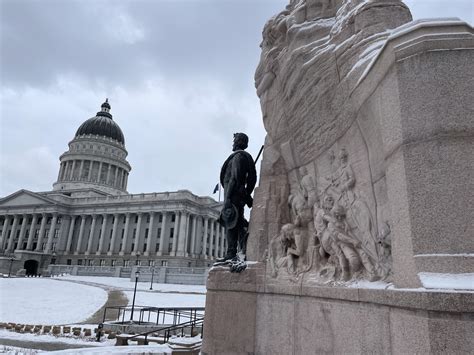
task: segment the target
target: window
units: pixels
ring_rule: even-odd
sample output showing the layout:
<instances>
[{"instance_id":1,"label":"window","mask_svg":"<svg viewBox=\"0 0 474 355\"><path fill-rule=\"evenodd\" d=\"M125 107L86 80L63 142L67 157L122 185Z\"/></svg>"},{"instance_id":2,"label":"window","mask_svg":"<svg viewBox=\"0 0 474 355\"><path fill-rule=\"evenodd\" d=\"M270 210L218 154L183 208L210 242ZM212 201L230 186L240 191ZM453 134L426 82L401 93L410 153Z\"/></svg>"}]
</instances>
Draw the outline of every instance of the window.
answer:
<instances>
[{"instance_id":1,"label":"window","mask_svg":"<svg viewBox=\"0 0 474 355\"><path fill-rule=\"evenodd\" d=\"M99 265L102 267L105 266L105 259L100 259Z\"/></svg>"},{"instance_id":2,"label":"window","mask_svg":"<svg viewBox=\"0 0 474 355\"><path fill-rule=\"evenodd\" d=\"M149 229L147 228L146 227L145 232L144 238L147 239L148 237Z\"/></svg>"},{"instance_id":3,"label":"window","mask_svg":"<svg viewBox=\"0 0 474 355\"><path fill-rule=\"evenodd\" d=\"M32 250L36 250L37 246L37 242L34 242L32 248Z\"/></svg>"},{"instance_id":4,"label":"window","mask_svg":"<svg viewBox=\"0 0 474 355\"><path fill-rule=\"evenodd\" d=\"M90 259L88 261L88 266L93 266L94 264L94 260Z\"/></svg>"},{"instance_id":5,"label":"window","mask_svg":"<svg viewBox=\"0 0 474 355\"><path fill-rule=\"evenodd\" d=\"M146 221L148 224L150 221L150 216L148 213Z\"/></svg>"},{"instance_id":6,"label":"window","mask_svg":"<svg viewBox=\"0 0 474 355\"><path fill-rule=\"evenodd\" d=\"M161 234L161 228L158 228L156 236L158 238L160 238Z\"/></svg>"},{"instance_id":7,"label":"window","mask_svg":"<svg viewBox=\"0 0 474 355\"><path fill-rule=\"evenodd\" d=\"M77 265L82 265L82 259L78 259L77 261Z\"/></svg>"},{"instance_id":8,"label":"window","mask_svg":"<svg viewBox=\"0 0 474 355\"><path fill-rule=\"evenodd\" d=\"M58 238L59 234L59 230L57 228L54 233L54 238Z\"/></svg>"},{"instance_id":9,"label":"window","mask_svg":"<svg viewBox=\"0 0 474 355\"><path fill-rule=\"evenodd\" d=\"M175 222L176 218L176 215L174 214L172 214L171 218L171 222Z\"/></svg>"},{"instance_id":10,"label":"window","mask_svg":"<svg viewBox=\"0 0 474 355\"><path fill-rule=\"evenodd\" d=\"M12 249L16 250L18 246L18 244L16 241L14 244L14 248Z\"/></svg>"},{"instance_id":11,"label":"window","mask_svg":"<svg viewBox=\"0 0 474 355\"><path fill-rule=\"evenodd\" d=\"M135 215L135 223L138 223L138 215Z\"/></svg>"},{"instance_id":12,"label":"window","mask_svg":"<svg viewBox=\"0 0 474 355\"><path fill-rule=\"evenodd\" d=\"M126 215L124 215L123 218L123 223L126 223Z\"/></svg>"},{"instance_id":13,"label":"window","mask_svg":"<svg viewBox=\"0 0 474 355\"><path fill-rule=\"evenodd\" d=\"M56 251L56 243L53 243L52 246L52 251Z\"/></svg>"},{"instance_id":14,"label":"window","mask_svg":"<svg viewBox=\"0 0 474 355\"><path fill-rule=\"evenodd\" d=\"M111 266L114 267L116 266L116 261L117 260L113 259L111 261Z\"/></svg>"},{"instance_id":15,"label":"window","mask_svg":"<svg viewBox=\"0 0 474 355\"><path fill-rule=\"evenodd\" d=\"M54 265L56 262L56 258L52 258L50 264Z\"/></svg>"},{"instance_id":16,"label":"window","mask_svg":"<svg viewBox=\"0 0 474 355\"><path fill-rule=\"evenodd\" d=\"M124 237L124 229L122 229L121 234L121 239L125 238Z\"/></svg>"},{"instance_id":17,"label":"window","mask_svg":"<svg viewBox=\"0 0 474 355\"><path fill-rule=\"evenodd\" d=\"M174 228L170 228L170 236L169 236L171 240L173 238L174 232Z\"/></svg>"},{"instance_id":18,"label":"window","mask_svg":"<svg viewBox=\"0 0 474 355\"><path fill-rule=\"evenodd\" d=\"M132 243L131 246L131 250L134 250L134 243Z\"/></svg>"},{"instance_id":19,"label":"window","mask_svg":"<svg viewBox=\"0 0 474 355\"><path fill-rule=\"evenodd\" d=\"M35 232L34 238L38 238L39 234L39 229L36 229Z\"/></svg>"},{"instance_id":20,"label":"window","mask_svg":"<svg viewBox=\"0 0 474 355\"><path fill-rule=\"evenodd\" d=\"M28 224L31 224L32 222L32 217L29 217L28 220Z\"/></svg>"},{"instance_id":21,"label":"window","mask_svg":"<svg viewBox=\"0 0 474 355\"><path fill-rule=\"evenodd\" d=\"M147 248L147 243L144 243L143 250L143 252L145 252Z\"/></svg>"},{"instance_id":22,"label":"window","mask_svg":"<svg viewBox=\"0 0 474 355\"><path fill-rule=\"evenodd\" d=\"M159 251L160 243L156 243L155 250L155 252L158 252Z\"/></svg>"},{"instance_id":23,"label":"window","mask_svg":"<svg viewBox=\"0 0 474 355\"><path fill-rule=\"evenodd\" d=\"M57 219L56 223L59 225L60 225L62 221L62 217L60 215Z\"/></svg>"},{"instance_id":24,"label":"window","mask_svg":"<svg viewBox=\"0 0 474 355\"><path fill-rule=\"evenodd\" d=\"M133 238L137 237L136 236L136 229L133 229Z\"/></svg>"},{"instance_id":25,"label":"window","mask_svg":"<svg viewBox=\"0 0 474 355\"><path fill-rule=\"evenodd\" d=\"M162 266L168 266L168 261L166 260L162 260L161 263Z\"/></svg>"},{"instance_id":26,"label":"window","mask_svg":"<svg viewBox=\"0 0 474 355\"><path fill-rule=\"evenodd\" d=\"M159 217L159 222L162 222L163 220L163 214L160 214Z\"/></svg>"},{"instance_id":27,"label":"window","mask_svg":"<svg viewBox=\"0 0 474 355\"><path fill-rule=\"evenodd\" d=\"M71 259L67 259L67 263L66 261L67 265L72 265L72 260Z\"/></svg>"},{"instance_id":28,"label":"window","mask_svg":"<svg viewBox=\"0 0 474 355\"><path fill-rule=\"evenodd\" d=\"M27 242L24 242L22 246L22 249L25 250L27 249Z\"/></svg>"}]
</instances>

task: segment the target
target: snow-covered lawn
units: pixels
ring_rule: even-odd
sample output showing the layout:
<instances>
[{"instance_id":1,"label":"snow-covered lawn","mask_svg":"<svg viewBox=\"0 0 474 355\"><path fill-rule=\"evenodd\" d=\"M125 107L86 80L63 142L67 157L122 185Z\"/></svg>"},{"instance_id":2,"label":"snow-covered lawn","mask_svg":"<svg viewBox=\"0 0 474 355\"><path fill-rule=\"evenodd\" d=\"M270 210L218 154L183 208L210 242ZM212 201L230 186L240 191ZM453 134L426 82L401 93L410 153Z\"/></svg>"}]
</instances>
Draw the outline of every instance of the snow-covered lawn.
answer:
<instances>
[{"instance_id":1,"label":"snow-covered lawn","mask_svg":"<svg viewBox=\"0 0 474 355\"><path fill-rule=\"evenodd\" d=\"M97 283L102 285L111 286L124 289L134 289L134 283L127 278L111 277L80 276L65 275L65 276L54 277L58 279L89 282ZM199 293L206 294L206 287L202 285L188 285L166 284L153 283L153 291L186 293ZM137 290L149 290L150 286L150 282L140 282L140 279L137 285Z\"/></svg>"},{"instance_id":2,"label":"snow-covered lawn","mask_svg":"<svg viewBox=\"0 0 474 355\"><path fill-rule=\"evenodd\" d=\"M13 322L27 324L52 324L56 325L73 323L83 321L96 312L107 301L107 292L99 288L72 283L66 283L44 278L0 278L0 322Z\"/></svg>"}]
</instances>

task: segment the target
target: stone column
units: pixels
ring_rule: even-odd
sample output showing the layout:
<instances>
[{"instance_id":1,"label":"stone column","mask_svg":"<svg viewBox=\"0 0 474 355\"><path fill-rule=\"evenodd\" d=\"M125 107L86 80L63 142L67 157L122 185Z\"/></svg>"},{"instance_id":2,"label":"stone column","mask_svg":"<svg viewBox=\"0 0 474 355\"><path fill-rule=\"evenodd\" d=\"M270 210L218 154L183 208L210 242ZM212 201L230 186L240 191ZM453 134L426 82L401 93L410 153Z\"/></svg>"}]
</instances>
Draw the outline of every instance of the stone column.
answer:
<instances>
[{"instance_id":1,"label":"stone column","mask_svg":"<svg viewBox=\"0 0 474 355\"><path fill-rule=\"evenodd\" d=\"M207 257L206 249L207 247L207 240L209 224L209 219L208 217L204 217L204 229L203 242L202 255L205 260Z\"/></svg>"},{"instance_id":2,"label":"stone column","mask_svg":"<svg viewBox=\"0 0 474 355\"><path fill-rule=\"evenodd\" d=\"M44 234L46 226L47 218L47 214L43 213L42 215L42 219L40 227L40 229L38 237L37 246L35 250L37 251L41 251L42 249L42 244L44 236Z\"/></svg>"},{"instance_id":3,"label":"stone column","mask_svg":"<svg viewBox=\"0 0 474 355\"><path fill-rule=\"evenodd\" d=\"M87 216L85 215L81 215L81 221L79 233L78 240L75 252L75 255L80 254L83 241L85 225L86 220Z\"/></svg>"},{"instance_id":4,"label":"stone column","mask_svg":"<svg viewBox=\"0 0 474 355\"><path fill-rule=\"evenodd\" d=\"M198 216L194 214L193 219L192 229L191 236L190 255L192 257L196 256L195 255L196 240L197 236L196 234L197 230L197 226Z\"/></svg>"},{"instance_id":5,"label":"stone column","mask_svg":"<svg viewBox=\"0 0 474 355\"><path fill-rule=\"evenodd\" d=\"M97 215L92 215L92 221L89 236L88 240L87 249L85 253L87 255L91 254L92 252L93 243L95 234L95 227L96 225Z\"/></svg>"},{"instance_id":6,"label":"stone column","mask_svg":"<svg viewBox=\"0 0 474 355\"><path fill-rule=\"evenodd\" d=\"M60 167L58 175L57 181L61 181L62 174L63 170L63 163L60 163Z\"/></svg>"},{"instance_id":7,"label":"stone column","mask_svg":"<svg viewBox=\"0 0 474 355\"><path fill-rule=\"evenodd\" d=\"M11 220L9 215L6 215L4 221L3 225L2 234L0 238L0 250L4 250L6 249L4 245L6 241L7 231L10 220Z\"/></svg>"},{"instance_id":8,"label":"stone column","mask_svg":"<svg viewBox=\"0 0 474 355\"><path fill-rule=\"evenodd\" d=\"M136 255L140 250L139 246L141 241L140 235L141 231L141 227L142 223L143 215L142 213L138 213L138 218L136 232L134 243L134 247L132 253L132 255Z\"/></svg>"},{"instance_id":9,"label":"stone column","mask_svg":"<svg viewBox=\"0 0 474 355\"><path fill-rule=\"evenodd\" d=\"M23 218L22 220L18 242L16 250L22 250L23 239L24 239L26 228L28 220L28 216L29 215L23 214L22 218Z\"/></svg>"},{"instance_id":10,"label":"stone column","mask_svg":"<svg viewBox=\"0 0 474 355\"><path fill-rule=\"evenodd\" d=\"M168 220L168 214L167 212L163 212L162 215L162 221L160 237L160 243L159 250L157 253L158 256L160 256L164 254L165 249L165 243L167 240L166 235L166 231Z\"/></svg>"},{"instance_id":11,"label":"stone column","mask_svg":"<svg viewBox=\"0 0 474 355\"><path fill-rule=\"evenodd\" d=\"M123 189L126 190L126 189L128 182L128 173L125 172L125 180Z\"/></svg>"},{"instance_id":12,"label":"stone column","mask_svg":"<svg viewBox=\"0 0 474 355\"><path fill-rule=\"evenodd\" d=\"M92 171L94 163L93 159L92 161L91 159L89 162L89 170L88 174L87 181L91 182L92 175Z\"/></svg>"},{"instance_id":13,"label":"stone column","mask_svg":"<svg viewBox=\"0 0 474 355\"><path fill-rule=\"evenodd\" d=\"M150 255L151 252L152 254L152 245L155 245L156 243L156 237L155 233L153 233L154 220L155 216L155 212L150 212L150 220L148 229L149 229L147 246L146 250L144 254L146 256Z\"/></svg>"},{"instance_id":14,"label":"stone column","mask_svg":"<svg viewBox=\"0 0 474 355\"><path fill-rule=\"evenodd\" d=\"M107 214L103 214L102 217L102 224L100 233L98 251L97 249L96 255L100 255L103 251L103 247L106 234L107 218Z\"/></svg>"},{"instance_id":15,"label":"stone column","mask_svg":"<svg viewBox=\"0 0 474 355\"><path fill-rule=\"evenodd\" d=\"M221 247L221 257L225 257L224 256L226 253L226 249L225 245L226 241L226 231L225 227L222 227L221 225L222 244Z\"/></svg>"},{"instance_id":16,"label":"stone column","mask_svg":"<svg viewBox=\"0 0 474 355\"><path fill-rule=\"evenodd\" d=\"M117 184L117 180L119 168L116 166L115 165L115 170L114 179L113 186L115 186L116 188Z\"/></svg>"},{"instance_id":17,"label":"stone column","mask_svg":"<svg viewBox=\"0 0 474 355\"><path fill-rule=\"evenodd\" d=\"M34 214L33 217L29 233L28 238L26 250L30 250L32 249L33 241L35 235L35 231L37 222L38 216L37 214Z\"/></svg>"},{"instance_id":18,"label":"stone column","mask_svg":"<svg viewBox=\"0 0 474 355\"><path fill-rule=\"evenodd\" d=\"M213 253L214 241L213 241L215 233L214 235L215 220L214 219L210 219L210 232L209 249L209 253L208 255L211 260L213 257Z\"/></svg>"},{"instance_id":19,"label":"stone column","mask_svg":"<svg viewBox=\"0 0 474 355\"><path fill-rule=\"evenodd\" d=\"M195 239L195 248L194 246L195 253L195 257L200 257L201 254L202 242L201 238L203 234L203 219L201 216L197 216L197 225Z\"/></svg>"},{"instance_id":20,"label":"stone column","mask_svg":"<svg viewBox=\"0 0 474 355\"><path fill-rule=\"evenodd\" d=\"M12 252L13 250L14 242L16 231L18 224L19 215L14 215L13 225L12 225L9 242L8 243L7 252Z\"/></svg>"},{"instance_id":21,"label":"stone column","mask_svg":"<svg viewBox=\"0 0 474 355\"><path fill-rule=\"evenodd\" d=\"M114 214L114 220L112 232L112 236L111 240L110 249L107 253L107 255L113 255L113 254L115 251L116 238L117 234L118 224L120 216L120 214Z\"/></svg>"},{"instance_id":22,"label":"stone column","mask_svg":"<svg viewBox=\"0 0 474 355\"><path fill-rule=\"evenodd\" d=\"M111 165L109 162L106 176L106 184L109 184L110 175L111 169Z\"/></svg>"},{"instance_id":23,"label":"stone column","mask_svg":"<svg viewBox=\"0 0 474 355\"><path fill-rule=\"evenodd\" d=\"M176 256L177 251L177 247L178 235L179 225L180 213L178 212L176 213L175 214L175 220L173 237L173 241L172 250L170 255Z\"/></svg>"},{"instance_id":24,"label":"stone column","mask_svg":"<svg viewBox=\"0 0 474 355\"><path fill-rule=\"evenodd\" d=\"M180 256L186 256L186 243L187 241L188 229L189 213L188 213L184 211L182 213L181 211L180 224L179 231L178 244L177 255Z\"/></svg>"},{"instance_id":25,"label":"stone column","mask_svg":"<svg viewBox=\"0 0 474 355\"><path fill-rule=\"evenodd\" d=\"M52 245L55 232L58 215L57 213L53 213L53 217L51 222L51 226L49 232L48 238L45 250L45 253L50 253L51 251L51 247Z\"/></svg>"},{"instance_id":26,"label":"stone column","mask_svg":"<svg viewBox=\"0 0 474 355\"><path fill-rule=\"evenodd\" d=\"M100 162L99 164L99 168L98 172L97 181L99 184L101 181L101 173L103 165L103 162Z\"/></svg>"},{"instance_id":27,"label":"stone column","mask_svg":"<svg viewBox=\"0 0 474 355\"><path fill-rule=\"evenodd\" d=\"M69 180L73 180L74 172L75 168L75 164L76 162L74 159L72 162L72 166L69 176Z\"/></svg>"},{"instance_id":28,"label":"stone column","mask_svg":"<svg viewBox=\"0 0 474 355\"><path fill-rule=\"evenodd\" d=\"M220 231L220 226L217 220L216 219L215 225L216 223L216 238L215 249L214 258L219 257L220 257L221 238Z\"/></svg>"},{"instance_id":29,"label":"stone column","mask_svg":"<svg viewBox=\"0 0 474 355\"><path fill-rule=\"evenodd\" d=\"M65 254L68 254L70 251L72 243L73 235L75 224L75 222L77 218L77 216L70 216L70 223L69 228L67 241L66 243Z\"/></svg>"},{"instance_id":30,"label":"stone column","mask_svg":"<svg viewBox=\"0 0 474 355\"><path fill-rule=\"evenodd\" d=\"M120 249L119 255L123 256L125 253L128 240L129 229L130 219L131 214L130 213L126 213L126 220L124 230L124 236L121 251Z\"/></svg>"},{"instance_id":31,"label":"stone column","mask_svg":"<svg viewBox=\"0 0 474 355\"><path fill-rule=\"evenodd\" d=\"M84 160L81 160L81 162L79 172L78 180L83 180L83 174L84 164Z\"/></svg>"}]
</instances>

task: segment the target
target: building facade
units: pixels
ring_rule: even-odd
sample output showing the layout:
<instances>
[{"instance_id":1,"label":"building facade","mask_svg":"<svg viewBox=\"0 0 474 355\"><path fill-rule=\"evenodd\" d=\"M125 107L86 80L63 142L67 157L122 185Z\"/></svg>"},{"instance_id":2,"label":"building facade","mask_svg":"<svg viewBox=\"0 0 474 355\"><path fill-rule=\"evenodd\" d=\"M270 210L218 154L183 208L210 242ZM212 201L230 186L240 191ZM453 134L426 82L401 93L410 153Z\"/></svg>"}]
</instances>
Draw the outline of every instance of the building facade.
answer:
<instances>
[{"instance_id":1,"label":"building facade","mask_svg":"<svg viewBox=\"0 0 474 355\"><path fill-rule=\"evenodd\" d=\"M127 183L131 167L126 159L127 155L123 133L110 114L110 104L106 101L96 116L84 122L79 128L69 146L68 151L61 155L59 174L52 191L42 192L18 191L0 200L0 272L16 273L20 270L33 275L39 273L51 264L78 266L117 267L146 266L207 267L215 257L223 256L226 245L224 230L217 221L222 204L209 197L199 197L186 190L172 192L133 194L127 193Z\"/></svg>"}]
</instances>

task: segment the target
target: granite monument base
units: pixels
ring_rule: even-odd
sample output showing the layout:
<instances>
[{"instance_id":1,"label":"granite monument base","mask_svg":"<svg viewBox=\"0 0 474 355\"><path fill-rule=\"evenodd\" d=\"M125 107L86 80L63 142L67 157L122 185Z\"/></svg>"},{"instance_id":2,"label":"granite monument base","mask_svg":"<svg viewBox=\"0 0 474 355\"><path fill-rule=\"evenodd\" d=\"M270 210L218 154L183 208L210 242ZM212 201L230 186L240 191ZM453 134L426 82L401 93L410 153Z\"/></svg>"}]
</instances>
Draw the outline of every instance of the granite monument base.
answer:
<instances>
[{"instance_id":1,"label":"granite monument base","mask_svg":"<svg viewBox=\"0 0 474 355\"><path fill-rule=\"evenodd\" d=\"M474 298L472 292L413 289L385 289L381 288L308 286L304 280L296 284L278 285L264 282L265 263L256 263L240 274L232 274L224 268L213 268L209 274L202 354L438 354L455 354L468 353L474 349Z\"/></svg>"}]
</instances>

